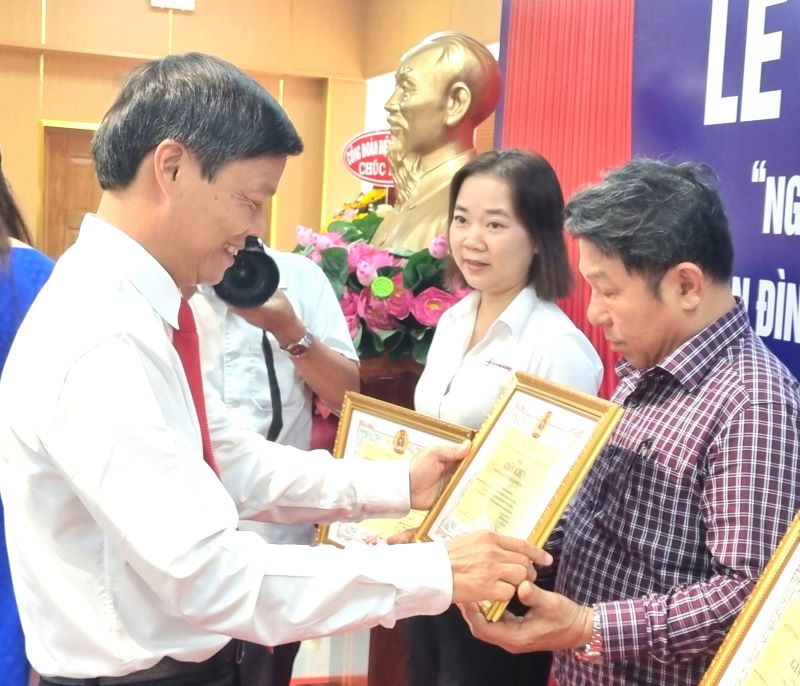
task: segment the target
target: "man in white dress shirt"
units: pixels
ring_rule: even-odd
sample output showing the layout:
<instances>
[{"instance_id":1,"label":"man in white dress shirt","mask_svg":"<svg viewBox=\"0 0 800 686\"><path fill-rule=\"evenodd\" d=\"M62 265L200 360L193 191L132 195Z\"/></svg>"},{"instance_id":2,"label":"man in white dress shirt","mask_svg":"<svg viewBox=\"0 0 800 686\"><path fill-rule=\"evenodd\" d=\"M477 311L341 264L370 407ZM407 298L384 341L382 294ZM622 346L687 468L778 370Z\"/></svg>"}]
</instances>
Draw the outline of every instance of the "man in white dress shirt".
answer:
<instances>
[{"instance_id":1,"label":"man in white dress shirt","mask_svg":"<svg viewBox=\"0 0 800 686\"><path fill-rule=\"evenodd\" d=\"M240 519L297 523L391 515L431 505L446 470L465 454L467 447L430 449L410 462L337 461L324 451L305 453L234 427L211 395L208 399L208 430L173 342L191 330L180 289L218 282L249 235L259 234L263 204L275 191L288 155L300 153L303 144L280 106L260 85L232 65L206 55L192 54L155 60L133 70L95 135L92 150L103 195L96 215L86 215L77 242L61 259L19 330L0 381L0 477L11 569L29 658L45 685L128 684L234 686L236 638L269 645L384 623L414 614L442 612L450 603L511 597L522 580L534 576L530 563L547 564L550 556L524 542L483 531L452 542L379 547L271 546L255 533L237 530ZM220 477L210 467L215 461L202 436L209 433Z\"/></svg>"},{"instance_id":2,"label":"man in white dress shirt","mask_svg":"<svg viewBox=\"0 0 800 686\"><path fill-rule=\"evenodd\" d=\"M190 301L197 323L204 383L220 395L233 421L240 427L257 432L279 443L304 450L311 448L313 394L317 395L329 408L339 411L346 390L359 390L358 357L333 289L320 267L306 257L268 248L264 249L276 264L280 277L277 291L262 306L240 309L225 303L211 286L200 286ZM249 686L289 686L293 664L301 642L294 641L268 650L256 644L246 644L239 668L240 682ZM271 544L311 544L314 540L314 524L279 524L264 522L242 521L239 530L255 531ZM265 343L270 346L269 352L262 349Z\"/></svg>"}]
</instances>

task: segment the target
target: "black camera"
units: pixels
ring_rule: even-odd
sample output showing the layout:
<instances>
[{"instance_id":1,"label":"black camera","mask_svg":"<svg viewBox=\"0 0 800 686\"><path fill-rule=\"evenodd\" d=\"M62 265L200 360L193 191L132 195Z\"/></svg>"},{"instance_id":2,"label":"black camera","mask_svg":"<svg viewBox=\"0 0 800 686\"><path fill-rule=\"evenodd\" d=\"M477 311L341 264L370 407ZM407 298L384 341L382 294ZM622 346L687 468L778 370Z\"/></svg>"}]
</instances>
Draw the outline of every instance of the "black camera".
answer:
<instances>
[{"instance_id":1,"label":"black camera","mask_svg":"<svg viewBox=\"0 0 800 686\"><path fill-rule=\"evenodd\" d=\"M236 254L234 264L225 271L222 281L214 286L217 295L226 302L237 307L249 308L261 306L275 293L279 284L279 270L276 263L266 252L260 239L255 236L247 236L244 248Z\"/></svg>"}]
</instances>

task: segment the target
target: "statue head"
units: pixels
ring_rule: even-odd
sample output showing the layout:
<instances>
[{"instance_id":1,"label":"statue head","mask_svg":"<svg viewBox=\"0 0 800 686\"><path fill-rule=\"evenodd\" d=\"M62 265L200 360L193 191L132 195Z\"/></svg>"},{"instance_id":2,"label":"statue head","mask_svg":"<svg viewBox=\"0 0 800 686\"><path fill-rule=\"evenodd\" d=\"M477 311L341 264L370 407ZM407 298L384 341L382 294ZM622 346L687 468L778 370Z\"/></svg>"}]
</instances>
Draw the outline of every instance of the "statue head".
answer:
<instances>
[{"instance_id":1,"label":"statue head","mask_svg":"<svg viewBox=\"0 0 800 686\"><path fill-rule=\"evenodd\" d=\"M493 112L497 104L500 90L500 72L498 63L483 44L462 33L446 32L431 35L402 55L397 71L395 88L385 106L392 135L389 158L398 191L398 205L402 204L405 188L413 188L418 173L472 147L475 128Z\"/></svg>"}]
</instances>

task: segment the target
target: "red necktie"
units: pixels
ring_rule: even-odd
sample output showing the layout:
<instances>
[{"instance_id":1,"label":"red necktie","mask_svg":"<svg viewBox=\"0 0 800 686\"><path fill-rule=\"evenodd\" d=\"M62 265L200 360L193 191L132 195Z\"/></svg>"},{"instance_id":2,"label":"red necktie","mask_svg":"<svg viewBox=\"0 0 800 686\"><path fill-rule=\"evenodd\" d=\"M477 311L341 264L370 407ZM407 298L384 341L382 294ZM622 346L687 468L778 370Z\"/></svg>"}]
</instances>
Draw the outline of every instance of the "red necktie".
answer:
<instances>
[{"instance_id":1,"label":"red necktie","mask_svg":"<svg viewBox=\"0 0 800 686\"><path fill-rule=\"evenodd\" d=\"M173 331L173 344L183 365L197 414L201 432L204 458L217 476L221 478L219 469L214 456L210 438L204 398L199 349L199 340L191 307L185 299L181 299L178 320L180 329Z\"/></svg>"}]
</instances>

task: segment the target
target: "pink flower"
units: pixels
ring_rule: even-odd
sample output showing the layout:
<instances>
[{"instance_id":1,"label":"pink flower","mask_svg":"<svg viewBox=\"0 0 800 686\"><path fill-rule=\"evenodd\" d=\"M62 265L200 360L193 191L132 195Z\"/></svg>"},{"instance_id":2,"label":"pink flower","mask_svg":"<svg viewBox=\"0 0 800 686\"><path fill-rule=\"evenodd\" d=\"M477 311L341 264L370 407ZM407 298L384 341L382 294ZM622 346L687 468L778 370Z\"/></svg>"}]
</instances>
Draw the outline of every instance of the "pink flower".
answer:
<instances>
[{"instance_id":1,"label":"pink flower","mask_svg":"<svg viewBox=\"0 0 800 686\"><path fill-rule=\"evenodd\" d=\"M392 266L398 261L387 252L376 248L368 243L362 241L353 243L348 246L348 267L351 274L357 271L358 266L361 261L366 261L370 263L375 270L384 266Z\"/></svg>"},{"instance_id":2,"label":"pink flower","mask_svg":"<svg viewBox=\"0 0 800 686\"><path fill-rule=\"evenodd\" d=\"M347 248L348 252L348 263L349 273L355 273L358 263L374 250L373 246L365 242L362 241L350 244Z\"/></svg>"},{"instance_id":3,"label":"pink flower","mask_svg":"<svg viewBox=\"0 0 800 686\"><path fill-rule=\"evenodd\" d=\"M332 413L330 409L325 405L317 395L313 395L313 403L314 409L323 419L327 419Z\"/></svg>"},{"instance_id":4,"label":"pink flower","mask_svg":"<svg viewBox=\"0 0 800 686\"><path fill-rule=\"evenodd\" d=\"M368 258L376 269L386 266L393 266L399 264L400 260L383 250L377 250L372 254Z\"/></svg>"},{"instance_id":5,"label":"pink flower","mask_svg":"<svg viewBox=\"0 0 800 686\"><path fill-rule=\"evenodd\" d=\"M388 313L397 319L403 319L408 316L414 296L410 290L398 287L386 301Z\"/></svg>"},{"instance_id":6,"label":"pink flower","mask_svg":"<svg viewBox=\"0 0 800 686\"><path fill-rule=\"evenodd\" d=\"M414 296L413 292L404 288L402 271L392 277L395 289L391 296L387 299L387 306L390 314L398 319L404 319L410 312L410 306Z\"/></svg>"},{"instance_id":7,"label":"pink flower","mask_svg":"<svg viewBox=\"0 0 800 686\"><path fill-rule=\"evenodd\" d=\"M298 244L302 246L307 246L312 244L314 233L312 229L298 224L295 230Z\"/></svg>"},{"instance_id":8,"label":"pink flower","mask_svg":"<svg viewBox=\"0 0 800 686\"><path fill-rule=\"evenodd\" d=\"M340 247L347 248L349 244L347 243L339 232L335 231L328 231L325 235L327 236L330 243L330 247Z\"/></svg>"},{"instance_id":9,"label":"pink flower","mask_svg":"<svg viewBox=\"0 0 800 686\"><path fill-rule=\"evenodd\" d=\"M314 233L311 237L311 243L319 250L324 250L333 247L346 247L347 244L339 233L334 231L321 233Z\"/></svg>"},{"instance_id":10,"label":"pink flower","mask_svg":"<svg viewBox=\"0 0 800 686\"><path fill-rule=\"evenodd\" d=\"M317 264L320 264L322 260L322 256L320 252L315 249L306 256Z\"/></svg>"},{"instance_id":11,"label":"pink flower","mask_svg":"<svg viewBox=\"0 0 800 686\"><path fill-rule=\"evenodd\" d=\"M377 276L377 271L371 262L366 259L359 261L356 270L357 280L364 286L367 287L374 281Z\"/></svg>"},{"instance_id":12,"label":"pink flower","mask_svg":"<svg viewBox=\"0 0 800 686\"><path fill-rule=\"evenodd\" d=\"M332 247L344 247L347 245L344 241L339 233L335 232L328 233L316 233L311 236L311 243L319 250L325 250Z\"/></svg>"},{"instance_id":13,"label":"pink flower","mask_svg":"<svg viewBox=\"0 0 800 686\"><path fill-rule=\"evenodd\" d=\"M417 320L421 324L428 326L436 326L442 314L454 304L458 301L456 298L450 294L442 290L435 287L429 287L416 296L411 305L411 313Z\"/></svg>"},{"instance_id":14,"label":"pink flower","mask_svg":"<svg viewBox=\"0 0 800 686\"><path fill-rule=\"evenodd\" d=\"M352 340L355 340L359 330L360 324L359 317L354 314L352 315L346 315L345 319L347 323L348 329L349 334Z\"/></svg>"},{"instance_id":15,"label":"pink flower","mask_svg":"<svg viewBox=\"0 0 800 686\"><path fill-rule=\"evenodd\" d=\"M319 250L324 250L331 247L332 243L330 237L326 234L314 234L312 237L312 242L315 247Z\"/></svg>"},{"instance_id":16,"label":"pink flower","mask_svg":"<svg viewBox=\"0 0 800 686\"><path fill-rule=\"evenodd\" d=\"M345 288L340 302L340 306L345 317L357 315L357 311L358 295L348 288Z\"/></svg>"},{"instance_id":17,"label":"pink flower","mask_svg":"<svg viewBox=\"0 0 800 686\"><path fill-rule=\"evenodd\" d=\"M430 242L428 248L430 255L436 259L442 259L449 253L449 242L446 236L440 235L433 238Z\"/></svg>"},{"instance_id":18,"label":"pink flower","mask_svg":"<svg viewBox=\"0 0 800 686\"><path fill-rule=\"evenodd\" d=\"M363 289L360 294L357 305L357 310L358 314L365 322L367 328L373 331L390 330L396 327L397 323L388 311L388 303L386 299L379 299L374 297L371 293L369 289Z\"/></svg>"}]
</instances>

